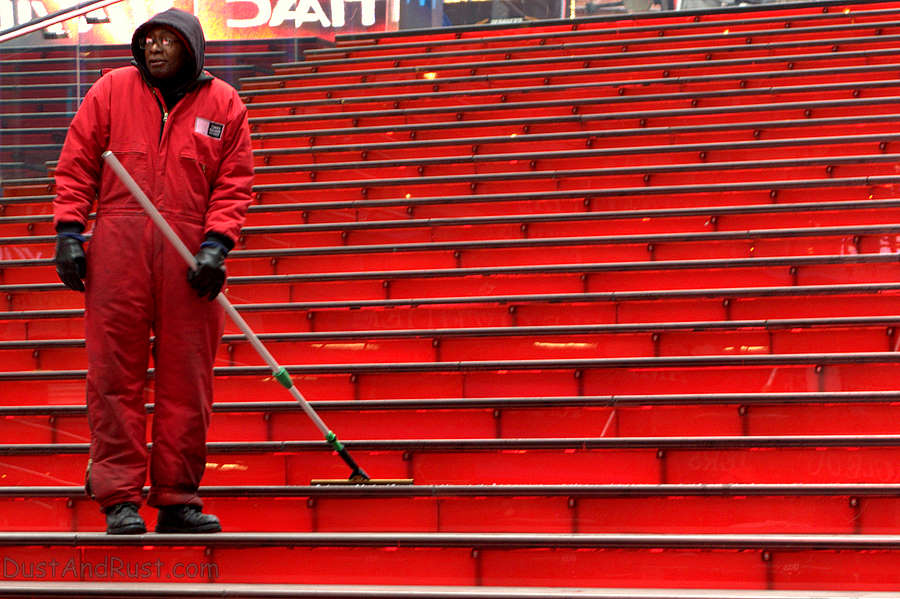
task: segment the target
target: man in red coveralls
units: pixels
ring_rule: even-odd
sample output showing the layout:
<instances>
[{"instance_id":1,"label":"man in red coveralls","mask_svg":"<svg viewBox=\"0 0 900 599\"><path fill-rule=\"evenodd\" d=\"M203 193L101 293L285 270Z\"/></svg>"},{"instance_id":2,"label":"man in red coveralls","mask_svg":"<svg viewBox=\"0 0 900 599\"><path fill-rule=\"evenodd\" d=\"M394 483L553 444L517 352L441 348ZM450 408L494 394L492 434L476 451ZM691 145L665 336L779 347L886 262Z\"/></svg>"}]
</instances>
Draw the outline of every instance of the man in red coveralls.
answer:
<instances>
[{"instance_id":1,"label":"man in red coveralls","mask_svg":"<svg viewBox=\"0 0 900 599\"><path fill-rule=\"evenodd\" d=\"M67 287L86 292L87 400L92 442L85 487L105 513L109 534L135 534L147 531L138 510L147 476L148 454L146 442L144 395L151 329L154 334L155 398L148 505L160 508L156 532L200 533L221 531L218 518L202 512L202 502L197 493L206 462L206 434L210 420L214 356L224 328L224 313L214 299L225 282L224 260L237 239L250 199L252 164L247 111L233 87L203 71L205 40L200 22L189 13L170 8L138 27L132 38L133 64L105 74L88 92L69 129L56 172L57 195L54 201L54 223L58 234L55 259L58 275ZM189 269L100 156L106 150L112 150L188 246L196 252L197 269ZM86 253L82 233L96 197L96 223Z\"/></svg>"}]
</instances>

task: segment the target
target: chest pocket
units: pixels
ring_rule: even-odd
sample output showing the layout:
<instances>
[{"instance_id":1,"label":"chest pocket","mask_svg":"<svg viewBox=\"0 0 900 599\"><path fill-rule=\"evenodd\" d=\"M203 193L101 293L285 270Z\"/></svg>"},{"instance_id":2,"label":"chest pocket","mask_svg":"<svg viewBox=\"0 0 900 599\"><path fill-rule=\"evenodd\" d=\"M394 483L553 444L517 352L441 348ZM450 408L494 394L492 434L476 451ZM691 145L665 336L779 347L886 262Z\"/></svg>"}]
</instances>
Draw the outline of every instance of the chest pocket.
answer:
<instances>
[{"instance_id":1,"label":"chest pocket","mask_svg":"<svg viewBox=\"0 0 900 599\"><path fill-rule=\"evenodd\" d=\"M190 136L190 142L182 151L180 155L183 168L192 168L199 171L199 175L211 186L215 179L215 170L220 158L223 146L224 124L198 116L194 119L193 130Z\"/></svg>"},{"instance_id":2,"label":"chest pocket","mask_svg":"<svg viewBox=\"0 0 900 599\"><path fill-rule=\"evenodd\" d=\"M176 191L179 185L188 187L181 191L194 199L194 209L204 213L210 196L214 179L214 174L209 162L209 158L184 150L179 155L179 167L182 177L181 181L173 181L172 183Z\"/></svg>"}]
</instances>

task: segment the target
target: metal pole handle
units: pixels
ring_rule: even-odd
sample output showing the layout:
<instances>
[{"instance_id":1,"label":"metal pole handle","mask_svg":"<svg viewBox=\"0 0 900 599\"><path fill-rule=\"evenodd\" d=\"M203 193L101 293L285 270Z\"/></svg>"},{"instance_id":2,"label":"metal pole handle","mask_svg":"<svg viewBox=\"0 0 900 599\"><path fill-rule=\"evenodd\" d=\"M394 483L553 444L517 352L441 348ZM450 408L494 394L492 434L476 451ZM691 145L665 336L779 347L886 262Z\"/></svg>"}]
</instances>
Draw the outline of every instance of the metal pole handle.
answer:
<instances>
[{"instance_id":1,"label":"metal pole handle","mask_svg":"<svg viewBox=\"0 0 900 599\"><path fill-rule=\"evenodd\" d=\"M333 448L339 453L347 453L334 434L293 384L288 373L278 363L223 293L219 293L215 298L250 342L272 371L274 378L285 387L300 404L303 409ZM182 257L191 269L197 269L197 262L184 243L120 162L112 151L106 150L102 157L132 194L160 230Z\"/></svg>"}]
</instances>

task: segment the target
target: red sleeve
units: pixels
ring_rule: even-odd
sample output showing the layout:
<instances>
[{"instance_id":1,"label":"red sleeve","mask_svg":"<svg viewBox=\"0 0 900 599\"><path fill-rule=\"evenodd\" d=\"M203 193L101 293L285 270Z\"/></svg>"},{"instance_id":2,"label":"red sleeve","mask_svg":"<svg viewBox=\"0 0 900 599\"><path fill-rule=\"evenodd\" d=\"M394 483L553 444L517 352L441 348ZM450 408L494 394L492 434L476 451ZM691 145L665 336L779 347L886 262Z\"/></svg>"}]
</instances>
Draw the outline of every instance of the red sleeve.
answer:
<instances>
[{"instance_id":1,"label":"red sleeve","mask_svg":"<svg viewBox=\"0 0 900 599\"><path fill-rule=\"evenodd\" d=\"M224 235L236 242L245 220L246 212L251 202L251 192L253 176L252 152L247 108L234 91L232 103L231 117L224 130L223 153L216 179L213 183L207 211L205 233L214 232Z\"/></svg>"},{"instance_id":2,"label":"red sleeve","mask_svg":"<svg viewBox=\"0 0 900 599\"><path fill-rule=\"evenodd\" d=\"M99 189L102 165L101 155L108 145L110 127L109 112L110 76L105 76L96 82L88 92L69 127L55 173L56 196L53 202L54 214L54 226L61 222L74 222L85 225Z\"/></svg>"}]
</instances>

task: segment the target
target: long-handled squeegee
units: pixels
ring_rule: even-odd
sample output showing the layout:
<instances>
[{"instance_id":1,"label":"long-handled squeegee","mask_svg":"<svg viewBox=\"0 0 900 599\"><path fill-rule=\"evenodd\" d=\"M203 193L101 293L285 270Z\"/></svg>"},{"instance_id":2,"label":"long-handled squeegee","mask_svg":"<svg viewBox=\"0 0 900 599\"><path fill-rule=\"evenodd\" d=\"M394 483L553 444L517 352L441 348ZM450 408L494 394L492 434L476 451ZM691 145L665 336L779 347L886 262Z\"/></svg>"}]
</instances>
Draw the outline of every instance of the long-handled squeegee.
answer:
<instances>
[{"instance_id":1,"label":"long-handled squeegee","mask_svg":"<svg viewBox=\"0 0 900 599\"><path fill-rule=\"evenodd\" d=\"M294 385L289 374L284 367L279 365L257 336L223 293L219 293L215 298L246 337L257 352L271 369L275 379L287 389L324 436L327 443L343 460L351 469L350 479L314 479L312 484L412 484L412 479L371 479L350 455L344 446ZM159 229L193 270L197 267L196 261L182 241L117 158L112 151L104 151L102 157L132 194Z\"/></svg>"}]
</instances>

